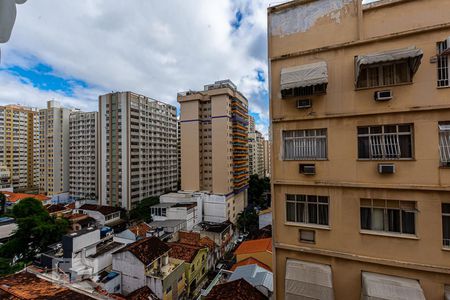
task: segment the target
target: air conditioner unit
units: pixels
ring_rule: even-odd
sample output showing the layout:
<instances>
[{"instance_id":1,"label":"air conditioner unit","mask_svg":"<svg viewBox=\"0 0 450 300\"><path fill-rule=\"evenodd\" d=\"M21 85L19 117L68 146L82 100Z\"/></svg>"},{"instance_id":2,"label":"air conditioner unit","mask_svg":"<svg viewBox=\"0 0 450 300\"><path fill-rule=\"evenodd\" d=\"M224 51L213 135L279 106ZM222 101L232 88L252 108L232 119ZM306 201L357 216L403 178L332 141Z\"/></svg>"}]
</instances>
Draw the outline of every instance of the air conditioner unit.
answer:
<instances>
[{"instance_id":1,"label":"air conditioner unit","mask_svg":"<svg viewBox=\"0 0 450 300\"><path fill-rule=\"evenodd\" d=\"M395 165L393 164L378 164L378 172L381 174L391 174L395 173Z\"/></svg>"},{"instance_id":2,"label":"air conditioner unit","mask_svg":"<svg viewBox=\"0 0 450 300\"><path fill-rule=\"evenodd\" d=\"M316 169L315 164L300 164L299 168L300 173L306 175L315 175L316 173Z\"/></svg>"},{"instance_id":3,"label":"air conditioner unit","mask_svg":"<svg viewBox=\"0 0 450 300\"><path fill-rule=\"evenodd\" d=\"M393 98L393 94L391 90L386 90L382 91L376 91L374 95L374 99L377 101L384 101L391 100Z\"/></svg>"},{"instance_id":4,"label":"air conditioner unit","mask_svg":"<svg viewBox=\"0 0 450 300\"><path fill-rule=\"evenodd\" d=\"M298 109L303 109L312 107L312 99L300 99L299 101L298 99L296 105Z\"/></svg>"}]
</instances>

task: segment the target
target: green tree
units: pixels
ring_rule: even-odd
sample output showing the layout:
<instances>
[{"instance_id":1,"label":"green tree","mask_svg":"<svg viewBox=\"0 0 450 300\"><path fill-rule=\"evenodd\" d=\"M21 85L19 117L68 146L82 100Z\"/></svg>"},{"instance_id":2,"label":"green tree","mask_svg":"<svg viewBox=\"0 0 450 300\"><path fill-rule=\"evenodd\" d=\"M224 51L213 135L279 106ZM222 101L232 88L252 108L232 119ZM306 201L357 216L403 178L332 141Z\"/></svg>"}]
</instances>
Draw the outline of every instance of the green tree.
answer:
<instances>
[{"instance_id":1,"label":"green tree","mask_svg":"<svg viewBox=\"0 0 450 300\"><path fill-rule=\"evenodd\" d=\"M264 193L270 191L270 179L266 177L262 178L259 178L258 175L251 175L249 181L249 186L248 193L249 203L262 208L266 208L268 205L264 196Z\"/></svg>"},{"instance_id":2,"label":"green tree","mask_svg":"<svg viewBox=\"0 0 450 300\"><path fill-rule=\"evenodd\" d=\"M144 199L140 201L136 207L136 208L130 210L129 215L130 220L138 220L148 222L152 221L151 220L150 207L154 205L159 203L159 197L150 197Z\"/></svg>"},{"instance_id":3,"label":"green tree","mask_svg":"<svg viewBox=\"0 0 450 300\"><path fill-rule=\"evenodd\" d=\"M238 215L237 222L237 226L240 231L243 232L255 232L258 230L259 226L259 219L258 215L254 209L247 209L240 213Z\"/></svg>"},{"instance_id":4,"label":"green tree","mask_svg":"<svg viewBox=\"0 0 450 300\"><path fill-rule=\"evenodd\" d=\"M11 240L0 247L0 257L9 259L16 258L20 262L27 262L33 260L36 255L42 251L46 250L47 246L60 240L63 234L65 234L69 225L67 220L63 219L58 219L48 214L41 202L33 198L27 198L22 200L13 207L12 214L16 220L18 227Z\"/></svg>"}]
</instances>

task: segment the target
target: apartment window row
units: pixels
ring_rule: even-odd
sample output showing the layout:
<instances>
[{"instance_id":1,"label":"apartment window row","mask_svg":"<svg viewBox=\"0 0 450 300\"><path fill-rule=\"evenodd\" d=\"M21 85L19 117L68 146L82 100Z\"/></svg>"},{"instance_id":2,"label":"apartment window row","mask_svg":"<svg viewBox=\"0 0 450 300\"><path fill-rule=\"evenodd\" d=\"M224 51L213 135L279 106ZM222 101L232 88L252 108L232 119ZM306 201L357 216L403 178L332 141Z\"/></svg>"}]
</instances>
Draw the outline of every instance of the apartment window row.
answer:
<instances>
[{"instance_id":1,"label":"apartment window row","mask_svg":"<svg viewBox=\"0 0 450 300\"><path fill-rule=\"evenodd\" d=\"M357 135L358 159L377 160L388 160L413 159L413 124L393 124L391 125L369 126L363 126L357 127ZM327 159L327 129L309 129L307 130L293 130L283 131L282 135L283 143L283 160L320 160ZM439 134L439 148L441 165L446 166L450 166L450 122L441 122L438 124Z\"/></svg>"}]
</instances>

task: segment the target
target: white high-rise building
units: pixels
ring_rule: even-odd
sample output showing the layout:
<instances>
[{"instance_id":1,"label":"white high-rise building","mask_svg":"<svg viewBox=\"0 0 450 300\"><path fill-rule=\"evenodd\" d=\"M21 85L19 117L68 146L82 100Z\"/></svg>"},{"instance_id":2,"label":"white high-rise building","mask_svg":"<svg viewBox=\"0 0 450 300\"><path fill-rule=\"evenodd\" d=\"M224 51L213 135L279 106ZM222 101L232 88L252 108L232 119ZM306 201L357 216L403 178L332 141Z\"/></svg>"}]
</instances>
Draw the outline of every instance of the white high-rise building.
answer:
<instances>
[{"instance_id":1,"label":"white high-rise building","mask_svg":"<svg viewBox=\"0 0 450 300\"><path fill-rule=\"evenodd\" d=\"M97 191L97 183L98 179L97 172L97 149L98 151L97 142L98 112L87 112L75 111L70 114L70 120L69 124L70 128L69 134L70 138L69 150L70 170L69 188L70 196L76 199L96 199L98 194Z\"/></svg>"},{"instance_id":2,"label":"white high-rise building","mask_svg":"<svg viewBox=\"0 0 450 300\"><path fill-rule=\"evenodd\" d=\"M69 192L69 117L71 110L66 108L62 108L59 102L52 100L47 102L47 108L39 110L40 142L40 192L50 196Z\"/></svg>"},{"instance_id":3,"label":"white high-rise building","mask_svg":"<svg viewBox=\"0 0 450 300\"><path fill-rule=\"evenodd\" d=\"M118 206L128 209L134 208L140 200L153 196L157 196L177 189L178 169L177 146L177 130L176 107L132 92L118 92L104 95L99 97L99 169L100 173L99 190L99 200L103 205Z\"/></svg>"},{"instance_id":4,"label":"white high-rise building","mask_svg":"<svg viewBox=\"0 0 450 300\"><path fill-rule=\"evenodd\" d=\"M7 105L5 106L0 106L0 166L2 166L3 175L3 179L6 180L6 175L8 172L8 182L14 190L27 190L37 188L39 184L39 119L37 109L18 105Z\"/></svg>"}]
</instances>

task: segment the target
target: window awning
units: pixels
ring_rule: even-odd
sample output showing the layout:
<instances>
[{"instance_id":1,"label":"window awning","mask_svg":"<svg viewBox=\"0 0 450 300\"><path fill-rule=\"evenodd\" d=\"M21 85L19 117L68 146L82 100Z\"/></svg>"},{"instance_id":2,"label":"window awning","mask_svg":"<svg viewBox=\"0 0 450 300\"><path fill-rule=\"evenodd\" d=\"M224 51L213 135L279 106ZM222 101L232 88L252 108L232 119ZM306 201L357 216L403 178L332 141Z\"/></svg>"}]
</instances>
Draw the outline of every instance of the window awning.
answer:
<instances>
[{"instance_id":1,"label":"window awning","mask_svg":"<svg viewBox=\"0 0 450 300\"><path fill-rule=\"evenodd\" d=\"M283 68L281 71L281 90L318 85L328 83L328 77L327 66L326 62L319 62L310 64L287 68Z\"/></svg>"},{"instance_id":2,"label":"window awning","mask_svg":"<svg viewBox=\"0 0 450 300\"><path fill-rule=\"evenodd\" d=\"M376 299L378 300L391 299L426 300L422 288L417 280L387 275L366 272L362 272L362 293L361 300L371 300Z\"/></svg>"},{"instance_id":3,"label":"window awning","mask_svg":"<svg viewBox=\"0 0 450 300\"><path fill-rule=\"evenodd\" d=\"M413 46L405 48L399 49L386 51L365 55L361 55L356 57L356 83L358 80L359 76L362 66L380 63L387 62L402 60L407 59L410 71L413 75L417 70L421 62L421 58L423 57L423 53L422 49L417 48Z\"/></svg>"},{"instance_id":4,"label":"window awning","mask_svg":"<svg viewBox=\"0 0 450 300\"><path fill-rule=\"evenodd\" d=\"M330 299L334 299L331 268L330 266L321 264L313 263L291 259L288 259L286 263L285 292L285 300L304 299L320 299L325 300Z\"/></svg>"}]
</instances>

